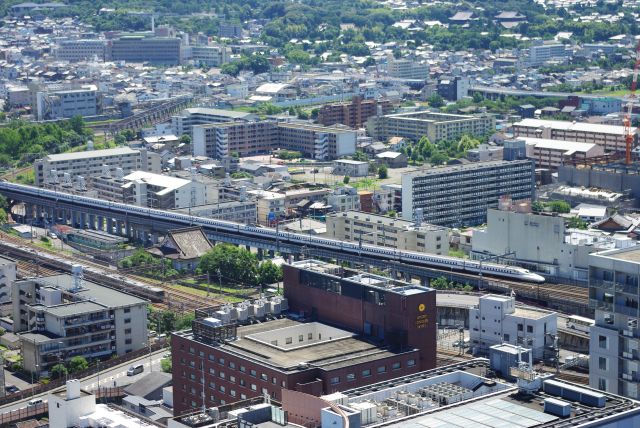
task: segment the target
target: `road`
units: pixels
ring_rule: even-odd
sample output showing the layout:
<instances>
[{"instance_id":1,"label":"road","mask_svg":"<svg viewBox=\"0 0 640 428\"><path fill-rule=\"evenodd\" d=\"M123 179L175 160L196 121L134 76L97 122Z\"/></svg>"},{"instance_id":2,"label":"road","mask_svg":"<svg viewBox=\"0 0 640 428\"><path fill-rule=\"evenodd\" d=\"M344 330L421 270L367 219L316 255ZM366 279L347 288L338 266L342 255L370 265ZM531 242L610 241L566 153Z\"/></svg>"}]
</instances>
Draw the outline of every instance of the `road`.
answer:
<instances>
[{"instance_id":1,"label":"road","mask_svg":"<svg viewBox=\"0 0 640 428\"><path fill-rule=\"evenodd\" d=\"M101 372L100 374L81 379L81 386L83 390L91 391L98 388L98 379L99 377L101 387L125 386L135 382L149 373L149 355L145 356ZM46 403L48 394L58 390L53 390L46 393L40 394L30 398L19 401L0 407L0 414L26 407L29 400L33 398L42 398ZM152 371L159 371L162 357L169 350L163 349L151 354ZM130 366L139 363L144 365L144 372L134 376L127 376L126 371Z\"/></svg>"}]
</instances>

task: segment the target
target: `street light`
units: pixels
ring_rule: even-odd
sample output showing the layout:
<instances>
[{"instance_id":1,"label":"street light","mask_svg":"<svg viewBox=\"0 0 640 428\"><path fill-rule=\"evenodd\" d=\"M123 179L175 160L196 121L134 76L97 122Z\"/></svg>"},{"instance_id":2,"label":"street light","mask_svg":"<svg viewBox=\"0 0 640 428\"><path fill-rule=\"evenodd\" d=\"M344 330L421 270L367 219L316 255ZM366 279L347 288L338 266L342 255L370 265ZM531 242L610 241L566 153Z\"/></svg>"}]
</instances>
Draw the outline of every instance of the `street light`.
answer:
<instances>
[{"instance_id":1,"label":"street light","mask_svg":"<svg viewBox=\"0 0 640 428\"><path fill-rule=\"evenodd\" d=\"M32 371L31 374L31 381L32 399L35 395L35 389L36 389L34 385L34 371ZM35 371L37 372L39 369L39 365L37 364L35 364Z\"/></svg>"},{"instance_id":2,"label":"street light","mask_svg":"<svg viewBox=\"0 0 640 428\"><path fill-rule=\"evenodd\" d=\"M151 341L149 340L145 343L144 341L142 344L143 347L146 346L148 347L149 355L149 370L151 373L152 369L152 364L151 345Z\"/></svg>"}]
</instances>

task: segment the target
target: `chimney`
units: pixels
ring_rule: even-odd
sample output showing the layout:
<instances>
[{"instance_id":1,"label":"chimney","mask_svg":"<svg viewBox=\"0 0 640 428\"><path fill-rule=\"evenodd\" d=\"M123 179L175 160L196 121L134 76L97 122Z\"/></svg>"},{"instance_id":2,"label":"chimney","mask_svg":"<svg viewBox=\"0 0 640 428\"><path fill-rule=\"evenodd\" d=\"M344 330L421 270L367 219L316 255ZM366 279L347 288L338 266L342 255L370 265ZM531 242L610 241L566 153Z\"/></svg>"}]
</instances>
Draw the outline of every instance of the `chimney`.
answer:
<instances>
[{"instance_id":1,"label":"chimney","mask_svg":"<svg viewBox=\"0 0 640 428\"><path fill-rule=\"evenodd\" d=\"M67 394L67 401L76 399L80 397L80 381L76 379L71 379L73 380L69 380L66 382Z\"/></svg>"}]
</instances>

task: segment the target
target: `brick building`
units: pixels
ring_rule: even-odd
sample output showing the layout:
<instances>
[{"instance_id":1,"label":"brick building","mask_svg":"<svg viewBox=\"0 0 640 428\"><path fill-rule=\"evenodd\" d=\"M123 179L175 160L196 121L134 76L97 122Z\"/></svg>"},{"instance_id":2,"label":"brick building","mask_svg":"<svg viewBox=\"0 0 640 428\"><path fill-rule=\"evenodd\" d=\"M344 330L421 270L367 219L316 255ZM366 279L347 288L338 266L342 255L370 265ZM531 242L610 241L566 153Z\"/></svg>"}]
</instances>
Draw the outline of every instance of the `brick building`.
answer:
<instances>
[{"instance_id":1,"label":"brick building","mask_svg":"<svg viewBox=\"0 0 640 428\"><path fill-rule=\"evenodd\" d=\"M218 308L197 311L192 330L173 333L172 352L174 394L174 413L178 415L190 412L197 408L217 406L266 394L277 400L282 400L282 389L288 389L318 395L326 394L383 381L435 367L436 332L435 317L435 291L373 275L348 273L339 266L312 260L285 265L284 281L288 296L257 300L248 305L242 302L233 308Z\"/></svg>"},{"instance_id":2,"label":"brick building","mask_svg":"<svg viewBox=\"0 0 640 428\"><path fill-rule=\"evenodd\" d=\"M342 124L354 128L361 128L371 116L384 115L390 113L392 109L392 103L388 100L379 100L372 99L364 100L360 97L355 97L349 102L323 105L318 112L318 122L323 125L328 126L336 124Z\"/></svg>"}]
</instances>

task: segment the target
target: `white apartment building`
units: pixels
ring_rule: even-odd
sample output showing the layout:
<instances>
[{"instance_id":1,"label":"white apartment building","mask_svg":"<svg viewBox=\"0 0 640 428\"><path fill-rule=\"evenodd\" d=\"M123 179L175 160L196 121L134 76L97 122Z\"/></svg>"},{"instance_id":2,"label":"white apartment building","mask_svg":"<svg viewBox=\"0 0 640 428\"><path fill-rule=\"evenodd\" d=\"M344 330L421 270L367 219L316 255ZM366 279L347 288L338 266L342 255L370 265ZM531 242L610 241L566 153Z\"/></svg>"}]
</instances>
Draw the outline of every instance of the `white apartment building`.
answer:
<instances>
[{"instance_id":1,"label":"white apartment building","mask_svg":"<svg viewBox=\"0 0 640 428\"><path fill-rule=\"evenodd\" d=\"M205 65L211 67L219 67L230 61L231 52L231 48L224 46L211 46L208 45L204 46L191 46L183 48L183 60L192 60L197 65Z\"/></svg>"},{"instance_id":2,"label":"white apartment building","mask_svg":"<svg viewBox=\"0 0 640 428\"><path fill-rule=\"evenodd\" d=\"M394 59L389 62L388 67L388 72L389 76L404 79L426 80L429 76L429 65L425 63L422 63L406 59Z\"/></svg>"},{"instance_id":3,"label":"white apartment building","mask_svg":"<svg viewBox=\"0 0 640 428\"><path fill-rule=\"evenodd\" d=\"M420 225L404 220L381 215L355 211L348 211L326 215L327 234L328 238L344 241L359 242L367 244L390 247L400 250L423 252L442 255L447 255L449 250L449 230L444 227L424 224Z\"/></svg>"},{"instance_id":4,"label":"white apartment building","mask_svg":"<svg viewBox=\"0 0 640 428\"><path fill-rule=\"evenodd\" d=\"M589 253L635 244L627 239L614 239L599 231L566 230L565 218L551 215L542 215L494 209L488 209L487 214L487 228L475 230L473 234L471 258L478 259L510 253L503 261L538 272L546 276L569 279L586 283L588 277Z\"/></svg>"},{"instance_id":5,"label":"white apartment building","mask_svg":"<svg viewBox=\"0 0 640 428\"><path fill-rule=\"evenodd\" d=\"M113 355L120 355L143 348L148 341L147 322L147 306L149 302L132 295L82 279L80 275L59 274L53 276L27 279L13 282L13 310L14 332L19 333L24 369L44 376L58 362L67 362L75 356L82 356L87 359L98 358L108 358Z\"/></svg>"},{"instance_id":6,"label":"white apartment building","mask_svg":"<svg viewBox=\"0 0 640 428\"><path fill-rule=\"evenodd\" d=\"M16 278L16 261L5 257L0 257L0 304L8 303L12 301L12 285Z\"/></svg>"},{"instance_id":7,"label":"white apartment building","mask_svg":"<svg viewBox=\"0 0 640 428\"><path fill-rule=\"evenodd\" d=\"M134 171L124 177L121 183L114 182L114 184L122 189L125 202L144 207L163 209L175 209L192 207L208 203L206 196L206 186L202 182L143 171Z\"/></svg>"},{"instance_id":8,"label":"white apartment building","mask_svg":"<svg viewBox=\"0 0 640 428\"><path fill-rule=\"evenodd\" d=\"M285 200L285 195L281 193L261 190L250 190L246 192L256 198L257 208L257 220L259 224L266 225L273 225L280 217L286 213Z\"/></svg>"},{"instance_id":9,"label":"white apartment building","mask_svg":"<svg viewBox=\"0 0 640 428\"><path fill-rule=\"evenodd\" d=\"M192 135L193 130L193 126L198 125L239 121L254 121L259 118L256 114L211 108L188 108L181 111L178 115L172 116L171 120L173 133L178 136L185 134Z\"/></svg>"},{"instance_id":10,"label":"white apartment building","mask_svg":"<svg viewBox=\"0 0 640 428\"><path fill-rule=\"evenodd\" d=\"M516 305L514 296L492 295L486 295L479 298L479 306L469 309L469 316L470 344L474 353L488 353L488 348L496 344L507 343L514 345L522 345L532 349L533 359L542 359L544 355L544 347L553 343L552 336L557 335L557 313L546 311L535 308L525 308Z\"/></svg>"},{"instance_id":11,"label":"white apartment building","mask_svg":"<svg viewBox=\"0 0 640 428\"><path fill-rule=\"evenodd\" d=\"M562 60L567 59L570 55L571 51L566 48L563 44L555 43L551 44L543 44L530 47L529 64L531 66L539 66L552 59L558 59Z\"/></svg>"},{"instance_id":12,"label":"white apartment building","mask_svg":"<svg viewBox=\"0 0 640 428\"><path fill-rule=\"evenodd\" d=\"M640 316L639 306L640 296L640 248L635 247L626 249L605 251L589 255L589 304L595 311L595 325L590 329L589 362L589 383L591 387L625 396L634 399L640 399L640 329L638 323Z\"/></svg>"},{"instance_id":13,"label":"white apartment building","mask_svg":"<svg viewBox=\"0 0 640 428\"><path fill-rule=\"evenodd\" d=\"M76 116L94 116L98 114L99 110L99 99L97 86L93 85L85 85L80 88L40 91L36 92L35 99L34 112L37 120L48 120L68 118Z\"/></svg>"},{"instance_id":14,"label":"white apartment building","mask_svg":"<svg viewBox=\"0 0 640 428\"><path fill-rule=\"evenodd\" d=\"M141 170L159 172L160 168L159 158L157 158L143 149L138 150L127 147L119 147L114 149L94 150L57 154L51 154L34 162L35 185L40 186L61 184L65 173L69 173L70 179L75 180L77 176L88 177L100 175L103 171L103 166L107 165L110 170L115 171L118 167L126 174L136 170Z\"/></svg>"},{"instance_id":15,"label":"white apartment building","mask_svg":"<svg viewBox=\"0 0 640 428\"><path fill-rule=\"evenodd\" d=\"M360 211L361 207L360 202L360 196L358 193L357 189L350 186L345 186L334 189L333 193L327 196L327 204L331 206L333 210L338 212L351 211Z\"/></svg>"},{"instance_id":16,"label":"white apartment building","mask_svg":"<svg viewBox=\"0 0 640 428\"><path fill-rule=\"evenodd\" d=\"M92 39L77 39L75 40L63 40L59 42L55 50L56 59L71 62L76 62L86 60L92 60L96 58L99 60L104 60L106 49L106 40Z\"/></svg>"}]
</instances>

